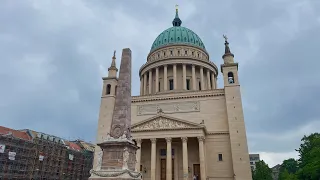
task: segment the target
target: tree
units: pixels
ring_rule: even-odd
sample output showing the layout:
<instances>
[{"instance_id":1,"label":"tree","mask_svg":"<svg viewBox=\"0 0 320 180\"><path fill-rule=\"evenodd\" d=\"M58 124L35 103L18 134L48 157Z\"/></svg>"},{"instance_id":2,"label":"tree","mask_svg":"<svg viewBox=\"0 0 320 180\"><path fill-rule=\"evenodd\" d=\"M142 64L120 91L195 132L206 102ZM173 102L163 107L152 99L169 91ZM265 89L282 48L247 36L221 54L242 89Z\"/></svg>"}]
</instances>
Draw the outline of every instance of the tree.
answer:
<instances>
[{"instance_id":1,"label":"tree","mask_svg":"<svg viewBox=\"0 0 320 180\"><path fill-rule=\"evenodd\" d=\"M289 178L287 177L294 176L296 172L297 172L299 167L298 168L298 163L295 159L291 158L290 159L284 160L279 170L279 180L285 180Z\"/></svg>"},{"instance_id":2,"label":"tree","mask_svg":"<svg viewBox=\"0 0 320 180\"><path fill-rule=\"evenodd\" d=\"M305 136L301 139L302 143L297 151L298 151L300 155L299 164L299 168L300 168L297 173L299 179L310 180L319 180L320 178L320 134L318 133L314 133L308 136Z\"/></svg>"},{"instance_id":3,"label":"tree","mask_svg":"<svg viewBox=\"0 0 320 180\"><path fill-rule=\"evenodd\" d=\"M279 180L299 180L297 176L293 173L289 173L287 169L283 169L285 170L283 172L279 174Z\"/></svg>"},{"instance_id":4,"label":"tree","mask_svg":"<svg viewBox=\"0 0 320 180\"><path fill-rule=\"evenodd\" d=\"M253 180L272 180L272 171L264 161L263 160L261 161L256 162L256 167L254 171L253 172L252 177L253 175Z\"/></svg>"}]
</instances>

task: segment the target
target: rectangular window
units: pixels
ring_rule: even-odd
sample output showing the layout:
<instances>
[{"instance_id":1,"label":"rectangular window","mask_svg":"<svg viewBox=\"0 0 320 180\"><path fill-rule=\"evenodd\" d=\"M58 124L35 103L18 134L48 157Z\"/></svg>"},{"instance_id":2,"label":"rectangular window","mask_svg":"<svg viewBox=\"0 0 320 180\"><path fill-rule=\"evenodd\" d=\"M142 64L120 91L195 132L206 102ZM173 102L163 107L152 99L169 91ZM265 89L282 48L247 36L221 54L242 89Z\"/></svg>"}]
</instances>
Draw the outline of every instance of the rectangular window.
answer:
<instances>
[{"instance_id":1,"label":"rectangular window","mask_svg":"<svg viewBox=\"0 0 320 180\"><path fill-rule=\"evenodd\" d=\"M160 156L166 156L166 149L160 149Z\"/></svg>"},{"instance_id":2,"label":"rectangular window","mask_svg":"<svg viewBox=\"0 0 320 180\"><path fill-rule=\"evenodd\" d=\"M186 89L189 90L190 90L190 79L186 79Z\"/></svg>"},{"instance_id":3,"label":"rectangular window","mask_svg":"<svg viewBox=\"0 0 320 180\"><path fill-rule=\"evenodd\" d=\"M170 89L168 90L173 90L174 89L173 80L174 79L170 79L169 82L169 87Z\"/></svg>"},{"instance_id":4,"label":"rectangular window","mask_svg":"<svg viewBox=\"0 0 320 180\"><path fill-rule=\"evenodd\" d=\"M165 149L160 149L160 156L166 156L167 150ZM174 149L172 149L172 156L174 156Z\"/></svg>"},{"instance_id":5,"label":"rectangular window","mask_svg":"<svg viewBox=\"0 0 320 180\"><path fill-rule=\"evenodd\" d=\"M221 161L223 160L222 155L223 154L218 154L218 160Z\"/></svg>"},{"instance_id":6,"label":"rectangular window","mask_svg":"<svg viewBox=\"0 0 320 180\"><path fill-rule=\"evenodd\" d=\"M159 85L161 85L159 80L158 86L158 90L160 93L161 86Z\"/></svg>"},{"instance_id":7,"label":"rectangular window","mask_svg":"<svg viewBox=\"0 0 320 180\"><path fill-rule=\"evenodd\" d=\"M199 82L199 90L201 90L201 82Z\"/></svg>"}]
</instances>

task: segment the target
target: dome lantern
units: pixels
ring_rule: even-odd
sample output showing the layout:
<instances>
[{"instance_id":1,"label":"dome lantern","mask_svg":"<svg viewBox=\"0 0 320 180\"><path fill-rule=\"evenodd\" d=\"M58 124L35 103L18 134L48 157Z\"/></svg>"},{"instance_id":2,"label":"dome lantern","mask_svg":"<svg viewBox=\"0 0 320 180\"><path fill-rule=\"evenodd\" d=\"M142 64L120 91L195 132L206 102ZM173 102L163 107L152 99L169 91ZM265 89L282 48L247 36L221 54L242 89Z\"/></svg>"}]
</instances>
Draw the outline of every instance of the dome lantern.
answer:
<instances>
[{"instance_id":1,"label":"dome lantern","mask_svg":"<svg viewBox=\"0 0 320 180\"><path fill-rule=\"evenodd\" d=\"M182 22L180 18L179 19L178 10L178 5L176 5L176 14L174 20L172 22L173 26L181 26Z\"/></svg>"}]
</instances>

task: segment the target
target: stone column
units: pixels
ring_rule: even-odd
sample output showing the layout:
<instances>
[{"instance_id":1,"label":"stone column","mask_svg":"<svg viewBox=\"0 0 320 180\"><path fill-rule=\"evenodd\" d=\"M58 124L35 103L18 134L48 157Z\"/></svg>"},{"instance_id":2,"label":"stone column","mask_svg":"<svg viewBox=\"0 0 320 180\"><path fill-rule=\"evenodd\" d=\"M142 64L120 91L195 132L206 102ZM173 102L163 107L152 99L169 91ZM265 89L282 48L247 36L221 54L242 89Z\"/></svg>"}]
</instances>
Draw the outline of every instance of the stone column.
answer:
<instances>
[{"instance_id":1,"label":"stone column","mask_svg":"<svg viewBox=\"0 0 320 180\"><path fill-rule=\"evenodd\" d=\"M139 147L136 152L136 162L137 160L135 168L137 172L140 172L140 168L141 156L141 144L142 140L140 139L136 139L137 145Z\"/></svg>"},{"instance_id":2,"label":"stone column","mask_svg":"<svg viewBox=\"0 0 320 180\"><path fill-rule=\"evenodd\" d=\"M174 90L178 89L177 88L177 66L175 63L173 66L173 72L174 86Z\"/></svg>"},{"instance_id":3,"label":"stone column","mask_svg":"<svg viewBox=\"0 0 320 180\"><path fill-rule=\"evenodd\" d=\"M186 90L187 90L187 89L186 85L187 87L186 82L186 64L184 64L182 65L183 69L183 89Z\"/></svg>"},{"instance_id":4,"label":"stone column","mask_svg":"<svg viewBox=\"0 0 320 180\"><path fill-rule=\"evenodd\" d=\"M151 147L151 180L156 180L156 138L152 138L154 139L150 139L152 144Z\"/></svg>"},{"instance_id":5,"label":"stone column","mask_svg":"<svg viewBox=\"0 0 320 180\"><path fill-rule=\"evenodd\" d=\"M212 72L211 77L212 83L211 81L212 85L212 89L216 89L215 82L216 78L215 80L214 72L213 74Z\"/></svg>"},{"instance_id":6,"label":"stone column","mask_svg":"<svg viewBox=\"0 0 320 180\"><path fill-rule=\"evenodd\" d=\"M155 81L156 85L155 88L156 86L156 91L154 92L159 92L159 67L156 67L156 75L155 79L156 77Z\"/></svg>"},{"instance_id":7,"label":"stone column","mask_svg":"<svg viewBox=\"0 0 320 180\"><path fill-rule=\"evenodd\" d=\"M173 139L169 138L165 138L167 143L167 147L166 160L166 179L171 180L172 180L172 154L171 150L172 150L171 144L171 140Z\"/></svg>"},{"instance_id":8,"label":"stone column","mask_svg":"<svg viewBox=\"0 0 320 180\"><path fill-rule=\"evenodd\" d=\"M195 69L195 65L192 65L192 89L195 90L196 90L196 82L197 84L196 80Z\"/></svg>"},{"instance_id":9,"label":"stone column","mask_svg":"<svg viewBox=\"0 0 320 180\"><path fill-rule=\"evenodd\" d=\"M144 85L143 90L143 94L146 95L147 93L147 75L145 72L144 77L144 83L143 87Z\"/></svg>"},{"instance_id":10,"label":"stone column","mask_svg":"<svg viewBox=\"0 0 320 180\"><path fill-rule=\"evenodd\" d=\"M143 79L143 75L141 75L140 80L140 95L143 95L143 82L144 84Z\"/></svg>"},{"instance_id":11,"label":"stone column","mask_svg":"<svg viewBox=\"0 0 320 180\"><path fill-rule=\"evenodd\" d=\"M183 137L181 138L182 140L183 156L183 176L184 180L188 180L188 174L189 176L188 167L188 156L187 141L187 137Z\"/></svg>"},{"instance_id":12,"label":"stone column","mask_svg":"<svg viewBox=\"0 0 320 180\"><path fill-rule=\"evenodd\" d=\"M164 85L164 91L167 91L167 83L168 85L167 80L167 65L164 65L164 75L163 79L164 83L163 81Z\"/></svg>"},{"instance_id":13,"label":"stone column","mask_svg":"<svg viewBox=\"0 0 320 180\"><path fill-rule=\"evenodd\" d=\"M207 74L207 85L208 83L207 89L209 89L210 91L211 87L210 74L210 70L208 69L206 70Z\"/></svg>"},{"instance_id":14,"label":"stone column","mask_svg":"<svg viewBox=\"0 0 320 180\"><path fill-rule=\"evenodd\" d=\"M200 137L198 137L199 145L199 154L200 166L201 180L206 180L205 167L205 163L204 148L204 139L206 139L202 136Z\"/></svg>"},{"instance_id":15,"label":"stone column","mask_svg":"<svg viewBox=\"0 0 320 180\"><path fill-rule=\"evenodd\" d=\"M215 86L216 89L217 87L217 77L215 77L215 82L214 80Z\"/></svg>"},{"instance_id":16,"label":"stone column","mask_svg":"<svg viewBox=\"0 0 320 180\"><path fill-rule=\"evenodd\" d=\"M204 83L204 78L203 67L200 67L200 76L201 86L201 90L205 90L205 89L204 86L205 88Z\"/></svg>"},{"instance_id":17,"label":"stone column","mask_svg":"<svg viewBox=\"0 0 320 180\"><path fill-rule=\"evenodd\" d=\"M152 94L152 69L150 69L149 72L149 94Z\"/></svg>"}]
</instances>

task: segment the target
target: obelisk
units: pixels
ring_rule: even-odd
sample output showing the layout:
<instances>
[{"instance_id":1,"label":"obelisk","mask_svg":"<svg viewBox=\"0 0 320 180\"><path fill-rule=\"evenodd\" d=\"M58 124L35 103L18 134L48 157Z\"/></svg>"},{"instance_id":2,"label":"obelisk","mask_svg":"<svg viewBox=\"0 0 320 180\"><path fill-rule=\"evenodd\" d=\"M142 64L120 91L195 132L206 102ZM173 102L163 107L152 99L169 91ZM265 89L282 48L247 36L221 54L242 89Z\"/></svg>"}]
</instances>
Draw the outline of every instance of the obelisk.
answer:
<instances>
[{"instance_id":1,"label":"obelisk","mask_svg":"<svg viewBox=\"0 0 320 180\"><path fill-rule=\"evenodd\" d=\"M130 130L131 122L131 66L132 68L131 59L131 50L127 48L123 49L122 53L119 76L118 80L116 96L114 109L110 132L107 136L107 138L101 143L97 145L101 147L102 151L99 155L98 163L97 168L90 171L91 175L90 180L103 180L105 179L122 180L141 179L141 173L135 171L136 155L136 151L138 148L132 140L131 137L131 128Z\"/></svg>"}]
</instances>

